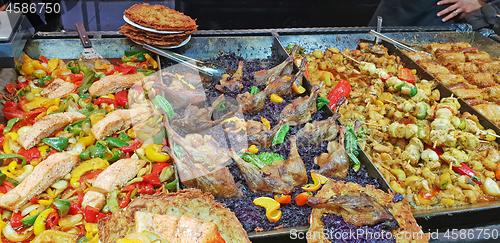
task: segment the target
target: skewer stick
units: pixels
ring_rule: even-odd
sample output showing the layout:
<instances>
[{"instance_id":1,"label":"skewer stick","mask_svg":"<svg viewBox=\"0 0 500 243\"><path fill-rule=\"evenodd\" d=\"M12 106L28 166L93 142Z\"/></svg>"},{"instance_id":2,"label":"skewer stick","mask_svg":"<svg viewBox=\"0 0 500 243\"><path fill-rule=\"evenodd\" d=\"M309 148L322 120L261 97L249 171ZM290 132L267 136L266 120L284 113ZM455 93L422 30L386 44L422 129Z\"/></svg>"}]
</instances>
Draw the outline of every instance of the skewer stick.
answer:
<instances>
[{"instance_id":1,"label":"skewer stick","mask_svg":"<svg viewBox=\"0 0 500 243\"><path fill-rule=\"evenodd\" d=\"M362 123L365 125L371 126L382 127L382 125L376 124L366 123Z\"/></svg>"},{"instance_id":2,"label":"skewer stick","mask_svg":"<svg viewBox=\"0 0 500 243\"><path fill-rule=\"evenodd\" d=\"M488 133L485 135L490 135L495 137L500 138L500 135Z\"/></svg>"},{"instance_id":3,"label":"skewer stick","mask_svg":"<svg viewBox=\"0 0 500 243\"><path fill-rule=\"evenodd\" d=\"M359 64L361 63L357 60L356 60L350 56L349 56L342 52L340 52L343 56L358 64Z\"/></svg>"},{"instance_id":4,"label":"skewer stick","mask_svg":"<svg viewBox=\"0 0 500 243\"><path fill-rule=\"evenodd\" d=\"M383 100L386 102L391 103L397 105L397 102L385 99Z\"/></svg>"},{"instance_id":5,"label":"skewer stick","mask_svg":"<svg viewBox=\"0 0 500 243\"><path fill-rule=\"evenodd\" d=\"M490 143L490 141L483 140L479 140L479 142L484 143Z\"/></svg>"}]
</instances>

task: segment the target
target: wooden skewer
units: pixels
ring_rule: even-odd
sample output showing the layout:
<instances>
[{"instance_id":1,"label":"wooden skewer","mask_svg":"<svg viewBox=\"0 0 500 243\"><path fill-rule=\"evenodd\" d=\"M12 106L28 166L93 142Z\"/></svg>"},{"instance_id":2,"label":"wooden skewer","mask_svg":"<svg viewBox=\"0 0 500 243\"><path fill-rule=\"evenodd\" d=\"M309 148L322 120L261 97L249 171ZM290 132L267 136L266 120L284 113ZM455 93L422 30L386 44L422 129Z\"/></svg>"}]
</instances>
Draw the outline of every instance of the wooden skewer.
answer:
<instances>
[{"instance_id":1,"label":"wooden skewer","mask_svg":"<svg viewBox=\"0 0 500 243\"><path fill-rule=\"evenodd\" d=\"M490 135L495 137L500 138L500 135L488 133L485 135Z\"/></svg>"},{"instance_id":2,"label":"wooden skewer","mask_svg":"<svg viewBox=\"0 0 500 243\"><path fill-rule=\"evenodd\" d=\"M397 105L397 102L393 101L391 101L386 99L383 101Z\"/></svg>"},{"instance_id":3,"label":"wooden skewer","mask_svg":"<svg viewBox=\"0 0 500 243\"><path fill-rule=\"evenodd\" d=\"M358 64L360 64L360 62L349 56L342 52L340 52L343 56Z\"/></svg>"},{"instance_id":4,"label":"wooden skewer","mask_svg":"<svg viewBox=\"0 0 500 243\"><path fill-rule=\"evenodd\" d=\"M382 125L376 124L367 123L363 123L364 125L373 126L382 127Z\"/></svg>"},{"instance_id":5,"label":"wooden skewer","mask_svg":"<svg viewBox=\"0 0 500 243\"><path fill-rule=\"evenodd\" d=\"M479 140L479 142L486 143L490 143L490 141L483 140Z\"/></svg>"}]
</instances>

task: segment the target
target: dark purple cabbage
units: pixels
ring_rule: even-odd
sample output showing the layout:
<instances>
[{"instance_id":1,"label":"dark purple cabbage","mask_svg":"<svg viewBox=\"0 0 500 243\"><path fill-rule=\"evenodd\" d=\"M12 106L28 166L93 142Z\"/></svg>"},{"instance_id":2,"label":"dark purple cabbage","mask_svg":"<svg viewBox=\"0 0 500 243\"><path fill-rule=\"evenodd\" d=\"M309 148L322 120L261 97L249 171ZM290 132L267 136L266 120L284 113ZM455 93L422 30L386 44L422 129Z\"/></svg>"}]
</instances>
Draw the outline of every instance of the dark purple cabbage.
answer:
<instances>
[{"instance_id":1,"label":"dark purple cabbage","mask_svg":"<svg viewBox=\"0 0 500 243\"><path fill-rule=\"evenodd\" d=\"M343 217L339 215L329 213L320 217L324 225L325 230L324 232L326 237L332 242L338 243L342 242L355 243L362 243L366 242L371 243L388 243L397 242L390 231L385 231L383 226L379 225L371 226L356 226L350 223L344 221Z\"/></svg>"}]
</instances>

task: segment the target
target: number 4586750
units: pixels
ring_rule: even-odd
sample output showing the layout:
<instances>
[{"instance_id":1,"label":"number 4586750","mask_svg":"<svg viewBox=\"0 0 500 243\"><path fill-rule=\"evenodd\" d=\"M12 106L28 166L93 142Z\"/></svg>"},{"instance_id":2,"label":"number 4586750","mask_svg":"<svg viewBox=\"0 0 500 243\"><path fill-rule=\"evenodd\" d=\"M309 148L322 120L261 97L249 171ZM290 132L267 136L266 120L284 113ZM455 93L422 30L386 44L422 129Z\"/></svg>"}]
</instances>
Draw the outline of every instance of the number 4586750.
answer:
<instances>
[{"instance_id":1,"label":"number 4586750","mask_svg":"<svg viewBox=\"0 0 500 243\"><path fill-rule=\"evenodd\" d=\"M21 13L25 14L30 13L43 13L45 9L45 13L60 13L61 9L60 3L9 3L5 11L9 13Z\"/></svg>"}]
</instances>

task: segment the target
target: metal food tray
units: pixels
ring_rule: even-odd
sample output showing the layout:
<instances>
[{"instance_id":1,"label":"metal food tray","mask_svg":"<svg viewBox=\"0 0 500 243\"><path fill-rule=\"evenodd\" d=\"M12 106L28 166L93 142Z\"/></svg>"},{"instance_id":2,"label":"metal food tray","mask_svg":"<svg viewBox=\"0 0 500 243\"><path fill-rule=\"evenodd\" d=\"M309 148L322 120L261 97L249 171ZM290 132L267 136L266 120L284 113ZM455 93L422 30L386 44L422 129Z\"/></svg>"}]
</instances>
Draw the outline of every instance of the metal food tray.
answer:
<instances>
[{"instance_id":1,"label":"metal food tray","mask_svg":"<svg viewBox=\"0 0 500 243\"><path fill-rule=\"evenodd\" d=\"M242 56L245 60L252 59L260 59L275 58L283 62L289 55L276 37L263 35L265 36L215 36L193 37L187 45L174 50L178 53L195 59L204 60L218 57L222 53L234 52L238 56ZM284 228L270 231L258 232L252 232L248 233L249 238L254 242L263 241L268 241L272 238L284 240L290 239L290 230L294 229L298 232L304 232L308 230L309 226L300 226L302 227ZM379 181L382 190L386 191L390 188L388 183L368 157L360 148L360 154L358 157L361 163L365 165L368 173ZM303 85L309 93L312 86L308 80L304 78ZM334 114L326 105L322 108L330 116Z\"/></svg>"},{"instance_id":2,"label":"metal food tray","mask_svg":"<svg viewBox=\"0 0 500 243\"><path fill-rule=\"evenodd\" d=\"M443 208L424 210L416 210L412 212L417 221L424 230L446 230L446 229L470 227L495 223L499 220L492 217L500 207L500 201L492 201L448 208ZM476 47L489 53L493 57L500 56L500 45L488 38L483 36L476 32L438 32L432 33L420 32L418 33L384 33L389 37L401 40L406 39L406 43L410 39L412 44L419 44L435 42L467 42ZM308 54L317 49L325 50L331 47L336 47L341 51L347 48L356 49L360 41L369 42L374 43L375 36L368 34L331 34L327 35L308 35L278 36L283 45L294 44L298 44L304 48ZM423 79L432 80L435 78L424 70L401 51L385 41L383 44L388 48L390 53L401 57L406 66L411 69L416 69L418 75ZM486 129L490 128L498 133L500 129L484 116L461 99L458 99L461 105L460 112L468 112L477 116L481 124ZM453 93L445 86L440 84L436 87L440 92L442 97L450 97Z\"/></svg>"}]
</instances>

